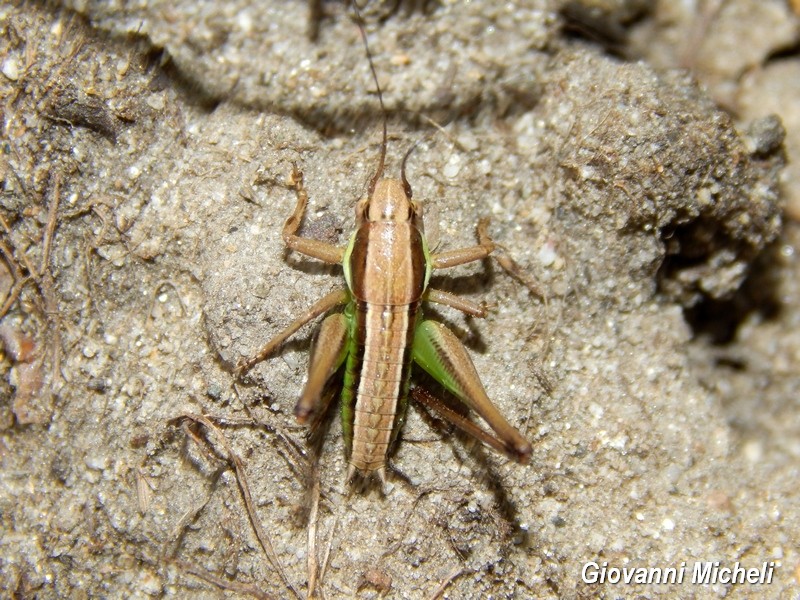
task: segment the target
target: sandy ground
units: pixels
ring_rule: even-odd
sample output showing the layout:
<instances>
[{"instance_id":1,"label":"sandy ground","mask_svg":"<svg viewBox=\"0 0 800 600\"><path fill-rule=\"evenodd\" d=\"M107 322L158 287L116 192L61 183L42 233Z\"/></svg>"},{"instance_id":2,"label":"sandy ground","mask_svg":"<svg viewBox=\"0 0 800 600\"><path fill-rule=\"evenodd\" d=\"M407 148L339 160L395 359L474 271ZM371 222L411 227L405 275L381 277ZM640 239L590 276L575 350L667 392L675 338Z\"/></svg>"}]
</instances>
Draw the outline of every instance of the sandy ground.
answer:
<instances>
[{"instance_id":1,"label":"sandy ground","mask_svg":"<svg viewBox=\"0 0 800 600\"><path fill-rule=\"evenodd\" d=\"M394 14L376 0L364 7L370 44L391 117L388 173L396 175L405 150L418 143L408 162L408 180L425 207L427 236L439 250L471 245L478 219L491 217L490 233L519 266L528 286L491 260L435 275L434 285L493 307L485 320L437 306L426 311L462 337L493 400L534 445L530 466L519 466L461 436L413 405L391 462L398 471L386 493L348 490L341 426L333 417L317 465L291 410L303 384L313 327L308 325L274 357L237 382L230 371L318 298L342 285L341 269L285 252L279 231L295 200L286 183L294 162L303 170L311 201L302 234L342 245L351 231L353 208L376 167L381 117L359 34L342 2L326 1L312 42L307 2L74 2L0 5L0 97L2 104L0 275L0 523L0 588L4 597L641 598L797 598L800 591L798 500L800 312L800 160L800 28L797 2L738 0L691 3L627 1L403 2ZM611 568L687 568L684 583L593 583L581 574L591 562ZM771 584L691 583L693 565L704 561L773 569Z\"/></svg>"}]
</instances>

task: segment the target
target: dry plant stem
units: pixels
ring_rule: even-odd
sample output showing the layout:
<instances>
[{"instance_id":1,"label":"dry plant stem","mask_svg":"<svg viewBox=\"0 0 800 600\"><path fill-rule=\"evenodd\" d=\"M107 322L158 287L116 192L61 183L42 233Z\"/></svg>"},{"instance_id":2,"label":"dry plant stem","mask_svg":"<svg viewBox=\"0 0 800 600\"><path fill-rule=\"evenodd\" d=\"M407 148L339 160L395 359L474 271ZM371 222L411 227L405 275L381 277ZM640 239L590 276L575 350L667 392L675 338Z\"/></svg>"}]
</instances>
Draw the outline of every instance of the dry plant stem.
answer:
<instances>
[{"instance_id":1,"label":"dry plant stem","mask_svg":"<svg viewBox=\"0 0 800 600\"><path fill-rule=\"evenodd\" d=\"M288 578L269 538L264 531L256 515L249 488L241 459L235 454L222 433L207 416L185 413L179 419L192 421L202 425L213 434L216 440L224 449L230 462L234 468L237 482L247 509L249 519L261 546L270 562L278 572L284 584L293 594L296 598L301 599L300 595Z\"/></svg>"},{"instance_id":2,"label":"dry plant stem","mask_svg":"<svg viewBox=\"0 0 800 600\"><path fill-rule=\"evenodd\" d=\"M319 568L319 564L317 558L317 550L316 546L319 516L320 490L320 482L318 465L316 463L312 468L311 475L312 479L311 484L311 493L310 497L311 503L307 533L307 565L308 587L308 599L319 598L316 589L322 582L321 577L318 582Z\"/></svg>"},{"instance_id":3,"label":"dry plant stem","mask_svg":"<svg viewBox=\"0 0 800 600\"><path fill-rule=\"evenodd\" d=\"M459 150L463 152L469 152L458 139L448 133L444 126L426 115L414 113L415 114L438 130L441 134L445 136L450 143Z\"/></svg>"},{"instance_id":4,"label":"dry plant stem","mask_svg":"<svg viewBox=\"0 0 800 600\"><path fill-rule=\"evenodd\" d=\"M317 39L319 34L320 22L323 16L322 0L309 0L308 5L308 15L307 34L309 39L314 43Z\"/></svg>"},{"instance_id":5,"label":"dry plant stem","mask_svg":"<svg viewBox=\"0 0 800 600\"><path fill-rule=\"evenodd\" d=\"M55 174L53 178L53 186L49 204L47 221L42 241L42 252L38 269L34 268L23 254L23 261L29 274L25 276L10 247L3 242L0 242L0 252L11 269L15 281L8 297L0 308L0 318L4 317L19 297L24 287L30 280L34 281L44 305L44 312L47 325L46 343L52 350L53 361L50 388L51 392L57 392L59 385L61 341L58 319L58 306L55 290L55 284L50 265L52 244L58 220L58 209L60 200L61 174ZM10 236L11 232L6 219L0 219L6 235Z\"/></svg>"},{"instance_id":6,"label":"dry plant stem","mask_svg":"<svg viewBox=\"0 0 800 600\"><path fill-rule=\"evenodd\" d=\"M2 319L14 304L25 286L31 279L30 277L25 277L15 281L11 289L7 298L0 309L0 319Z\"/></svg>"},{"instance_id":7,"label":"dry plant stem","mask_svg":"<svg viewBox=\"0 0 800 600\"><path fill-rule=\"evenodd\" d=\"M164 545L163 555L171 560L173 560L179 549L189 524L195 521L200 513L207 505L211 497L210 491L203 500L199 504L185 512L178 521L170 534L170 538ZM220 469L215 472L210 488L213 491L223 470ZM172 543L173 548L166 548Z\"/></svg>"},{"instance_id":8,"label":"dry plant stem","mask_svg":"<svg viewBox=\"0 0 800 600\"><path fill-rule=\"evenodd\" d=\"M239 583L218 577L187 562L179 559L172 559L172 563L185 572L197 577L222 589L239 593L249 595L260 600L272 600L273 597L254 586Z\"/></svg>"},{"instance_id":9,"label":"dry plant stem","mask_svg":"<svg viewBox=\"0 0 800 600\"><path fill-rule=\"evenodd\" d=\"M0 240L0 253L2 253L4 259L12 273L14 280L16 281L23 278L22 271L14 257L13 253L6 243Z\"/></svg>"},{"instance_id":10,"label":"dry plant stem","mask_svg":"<svg viewBox=\"0 0 800 600\"><path fill-rule=\"evenodd\" d=\"M45 304L45 310L47 314L48 328L52 335L49 336L53 359L51 381L51 391L56 392L60 386L58 384L60 371L61 337L57 317L57 302L54 290L54 282L52 276L48 271L42 281L42 294Z\"/></svg>"},{"instance_id":11,"label":"dry plant stem","mask_svg":"<svg viewBox=\"0 0 800 600\"><path fill-rule=\"evenodd\" d=\"M294 474L298 479L306 473L308 469L307 465L308 459L301 445L290 436L283 428L260 421L252 417L243 418L207 415L207 418L219 426L224 425L239 427L252 427L262 429L277 437L284 445L286 450L281 453ZM245 407L249 411L249 408Z\"/></svg>"},{"instance_id":12,"label":"dry plant stem","mask_svg":"<svg viewBox=\"0 0 800 600\"><path fill-rule=\"evenodd\" d=\"M319 580L321 584L324 580L332 549L334 537L339 520L339 510L337 509L330 531L325 551L319 571Z\"/></svg>"},{"instance_id":13,"label":"dry plant stem","mask_svg":"<svg viewBox=\"0 0 800 600\"><path fill-rule=\"evenodd\" d=\"M402 520L403 526L399 533L396 537L396 541L386 548L378 560L382 561L397 553L401 548L408 532L411 526L411 518L413 514L417 513L421 503L430 496L434 489L429 488L419 492L413 501L411 506L406 512Z\"/></svg>"},{"instance_id":14,"label":"dry plant stem","mask_svg":"<svg viewBox=\"0 0 800 600\"><path fill-rule=\"evenodd\" d=\"M43 247L40 265L38 273L41 277L49 268L49 262L52 243L53 238L57 221L57 213L60 196L61 178L60 174L55 174L54 179L53 189L48 210L48 218L43 241Z\"/></svg>"},{"instance_id":15,"label":"dry plant stem","mask_svg":"<svg viewBox=\"0 0 800 600\"><path fill-rule=\"evenodd\" d=\"M22 252L21 259L17 262L15 258L16 266L16 270L20 271L19 263L21 263L28 272L32 278L37 275L36 269L31 264L26 255ZM12 232L10 226L0 213L0 224L5 232L7 237L11 240ZM9 249L9 256L13 257L14 255L12 249Z\"/></svg>"},{"instance_id":16,"label":"dry plant stem","mask_svg":"<svg viewBox=\"0 0 800 600\"><path fill-rule=\"evenodd\" d=\"M6 243L0 240L0 252L12 273L14 282L10 291L0 310L0 319L3 318L14 304L27 283L31 280L31 276L24 276L19 264L15 258L12 250ZM10 230L4 219L0 215L0 219L7 235L10 235Z\"/></svg>"},{"instance_id":17,"label":"dry plant stem","mask_svg":"<svg viewBox=\"0 0 800 600\"><path fill-rule=\"evenodd\" d=\"M454 580L463 575L467 573L468 571L460 567L459 567L450 574L442 583L439 587L434 593L429 600L437 600L441 598L447 588Z\"/></svg>"},{"instance_id":18,"label":"dry plant stem","mask_svg":"<svg viewBox=\"0 0 800 600\"><path fill-rule=\"evenodd\" d=\"M149 510L152 497L152 485L145 474L140 467L135 470L135 476L137 495L137 501L140 514L145 515Z\"/></svg>"},{"instance_id":19,"label":"dry plant stem","mask_svg":"<svg viewBox=\"0 0 800 600\"><path fill-rule=\"evenodd\" d=\"M53 189L48 210L48 219L43 240L43 248L39 272L38 285L44 302L50 343L52 350L53 359L51 381L51 391L57 391L60 371L61 338L58 320L58 305L55 292L54 279L50 266L50 258L53 239L57 222L57 215L60 196L61 178L60 174L55 174L54 179Z\"/></svg>"}]
</instances>

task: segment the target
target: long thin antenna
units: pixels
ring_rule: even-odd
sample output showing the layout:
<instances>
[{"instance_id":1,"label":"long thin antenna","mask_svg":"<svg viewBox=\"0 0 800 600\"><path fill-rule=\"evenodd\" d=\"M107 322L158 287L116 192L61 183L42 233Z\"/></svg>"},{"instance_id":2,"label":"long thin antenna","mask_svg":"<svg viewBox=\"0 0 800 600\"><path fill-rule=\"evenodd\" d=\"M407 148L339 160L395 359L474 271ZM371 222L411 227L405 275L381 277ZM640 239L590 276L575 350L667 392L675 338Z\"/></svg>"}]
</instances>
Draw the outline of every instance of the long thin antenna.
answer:
<instances>
[{"instance_id":1,"label":"long thin antenna","mask_svg":"<svg viewBox=\"0 0 800 600\"><path fill-rule=\"evenodd\" d=\"M405 154L402 161L401 166L401 179L407 196L410 200L413 196L413 194L411 186L407 179L406 174L406 164L408 159L419 143L418 141L413 144Z\"/></svg>"},{"instance_id":2,"label":"long thin antenna","mask_svg":"<svg viewBox=\"0 0 800 600\"><path fill-rule=\"evenodd\" d=\"M372 75L376 86L379 101L383 117L383 136L381 146L381 151L378 169L370 182L369 195L371 196L378 180L382 178L384 170L388 143L387 120L387 112L383 101L382 92L377 75L368 43L363 21L356 0L352 0L352 4L356 18L355 20L361 34Z\"/></svg>"}]
</instances>

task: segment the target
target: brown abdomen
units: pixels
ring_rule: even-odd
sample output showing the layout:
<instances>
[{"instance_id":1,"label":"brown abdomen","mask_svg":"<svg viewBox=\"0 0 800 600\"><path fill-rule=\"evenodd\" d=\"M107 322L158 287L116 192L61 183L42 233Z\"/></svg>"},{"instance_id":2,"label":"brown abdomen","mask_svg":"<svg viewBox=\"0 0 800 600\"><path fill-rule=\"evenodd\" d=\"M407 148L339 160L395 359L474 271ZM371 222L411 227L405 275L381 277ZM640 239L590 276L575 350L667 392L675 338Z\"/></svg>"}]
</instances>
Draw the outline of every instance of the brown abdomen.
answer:
<instances>
[{"instance_id":1,"label":"brown abdomen","mask_svg":"<svg viewBox=\"0 0 800 600\"><path fill-rule=\"evenodd\" d=\"M355 398L352 428L352 443L350 464L361 472L375 471L384 467L390 445L393 440L398 418L403 416L408 389L411 355L411 347L419 302L406 305L380 305L358 302L356 306L356 351L350 354L347 367L353 377L346 378L352 385L350 392Z\"/></svg>"}]
</instances>

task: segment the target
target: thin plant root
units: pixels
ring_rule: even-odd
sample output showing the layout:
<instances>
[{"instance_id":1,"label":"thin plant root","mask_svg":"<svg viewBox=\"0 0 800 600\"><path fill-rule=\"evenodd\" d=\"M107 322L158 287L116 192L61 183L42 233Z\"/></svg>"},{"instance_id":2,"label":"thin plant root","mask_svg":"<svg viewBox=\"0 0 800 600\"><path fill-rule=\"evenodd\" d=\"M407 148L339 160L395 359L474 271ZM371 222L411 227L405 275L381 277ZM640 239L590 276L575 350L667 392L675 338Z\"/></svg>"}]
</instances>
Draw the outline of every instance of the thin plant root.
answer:
<instances>
[{"instance_id":1,"label":"thin plant root","mask_svg":"<svg viewBox=\"0 0 800 600\"><path fill-rule=\"evenodd\" d=\"M173 423L189 422L204 426L206 432L211 433L216 443L224 449L225 454L223 458L233 468L238 486L247 510L249 520L261 547L272 566L278 573L287 589L299 600L301 596L289 579L276 553L269 537L264 530L256 514L242 460L233 450L222 432L208 416L186 413L174 419ZM211 443L206 437L206 444Z\"/></svg>"}]
</instances>

